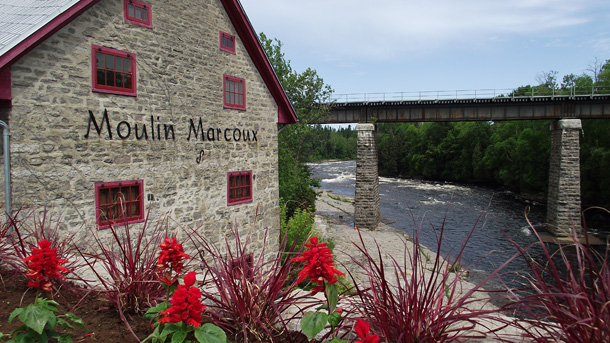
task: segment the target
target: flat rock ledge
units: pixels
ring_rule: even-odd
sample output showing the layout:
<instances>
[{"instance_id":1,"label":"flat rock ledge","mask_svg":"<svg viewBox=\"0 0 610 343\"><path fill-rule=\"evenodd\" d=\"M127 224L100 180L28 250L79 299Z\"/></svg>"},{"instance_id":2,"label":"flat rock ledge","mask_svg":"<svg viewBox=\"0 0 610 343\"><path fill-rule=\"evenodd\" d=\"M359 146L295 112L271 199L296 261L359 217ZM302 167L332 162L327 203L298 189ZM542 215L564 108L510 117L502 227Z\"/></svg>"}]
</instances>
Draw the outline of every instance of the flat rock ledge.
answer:
<instances>
[{"instance_id":1,"label":"flat rock ledge","mask_svg":"<svg viewBox=\"0 0 610 343\"><path fill-rule=\"evenodd\" d=\"M366 246L368 251L378 256L377 247L379 246L386 270L393 270L392 256L399 265L409 266L409 263L405 263L405 258L409 258L410 252L414 245L406 233L381 223L376 230L357 230L353 225L354 204L353 199L335 194L327 190L318 191L314 228L315 232L319 237L330 239L335 243L334 254L337 268L347 274L350 280L349 272L355 281L361 285L367 283L367 278L363 273L359 273L360 268L357 263L365 261L364 255L356 248L354 244ZM504 335L516 338L520 336L518 328L506 327L499 332ZM437 254L422 246L422 251L432 262ZM492 338L471 339L469 342L498 342L499 340ZM475 285L463 280L461 292L466 292ZM483 308L494 307L491 303L483 300L479 303ZM501 326L501 323L488 323L489 327ZM411 269L405 272L410 273Z\"/></svg>"}]
</instances>

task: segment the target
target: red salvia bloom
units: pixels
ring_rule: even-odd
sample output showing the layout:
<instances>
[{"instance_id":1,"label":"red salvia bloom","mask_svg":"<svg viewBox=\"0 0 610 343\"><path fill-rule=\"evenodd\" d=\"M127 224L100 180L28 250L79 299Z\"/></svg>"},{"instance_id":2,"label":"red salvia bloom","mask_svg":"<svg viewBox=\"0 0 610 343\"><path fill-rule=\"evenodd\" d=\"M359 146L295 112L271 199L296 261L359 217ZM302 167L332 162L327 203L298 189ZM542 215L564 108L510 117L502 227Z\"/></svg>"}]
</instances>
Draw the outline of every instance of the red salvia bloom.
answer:
<instances>
[{"instance_id":1,"label":"red salvia bloom","mask_svg":"<svg viewBox=\"0 0 610 343\"><path fill-rule=\"evenodd\" d=\"M179 274L181 274L184 266L184 259L189 259L190 257L186 254L184 252L182 245L178 243L175 237L170 240L167 236L159 246L161 250L159 254L159 258L157 266L164 273L160 280L169 286L175 282ZM172 272L174 272L176 276L172 277Z\"/></svg>"},{"instance_id":2,"label":"red salvia bloom","mask_svg":"<svg viewBox=\"0 0 610 343\"><path fill-rule=\"evenodd\" d=\"M356 333L361 340L356 341L353 343L379 343L380 339L378 335L369 335L370 329L370 325L359 318L356 324L355 329Z\"/></svg>"},{"instance_id":3,"label":"red salvia bloom","mask_svg":"<svg viewBox=\"0 0 610 343\"><path fill-rule=\"evenodd\" d=\"M302 256L293 258L292 261L298 262L305 261L305 264L302 271L298 274L299 278L297 282L300 282L308 278L317 285L312 290L312 294L319 292L324 290L324 279L330 284L333 284L337 282L337 275L346 276L342 272L338 271L333 264L333 260L331 250L327 247L327 243L322 243L318 244L318 238L314 236L310 238L310 244L305 244L305 247L309 248L308 250L304 251Z\"/></svg>"},{"instance_id":4,"label":"red salvia bloom","mask_svg":"<svg viewBox=\"0 0 610 343\"><path fill-rule=\"evenodd\" d=\"M160 313L166 316L159 319L159 322L166 322L173 323L184 322L195 327L199 327L203 321L202 314L205 307L201 302L201 294L199 288L193 286L196 281L195 272L189 272L184 278L184 285L179 285L172 296L170 308Z\"/></svg>"},{"instance_id":5,"label":"red salvia bloom","mask_svg":"<svg viewBox=\"0 0 610 343\"><path fill-rule=\"evenodd\" d=\"M33 248L30 256L24 258L23 261L27 263L28 269L26 275L31 279L28 283L28 287L38 288L48 292L52 291L52 285L50 280L64 278L63 273L70 271L59 264L66 264L67 260L57 258L57 250L49 247L51 246L51 242L45 239L38 241L38 248Z\"/></svg>"}]
</instances>

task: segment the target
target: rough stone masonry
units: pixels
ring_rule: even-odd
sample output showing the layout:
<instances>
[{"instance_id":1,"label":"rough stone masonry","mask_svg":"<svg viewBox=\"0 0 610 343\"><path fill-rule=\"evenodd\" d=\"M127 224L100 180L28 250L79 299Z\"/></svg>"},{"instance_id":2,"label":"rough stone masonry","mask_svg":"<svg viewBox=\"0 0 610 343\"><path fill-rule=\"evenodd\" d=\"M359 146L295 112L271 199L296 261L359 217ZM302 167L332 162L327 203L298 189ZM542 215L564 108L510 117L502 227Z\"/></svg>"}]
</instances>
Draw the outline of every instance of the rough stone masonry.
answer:
<instances>
[{"instance_id":1,"label":"rough stone masonry","mask_svg":"<svg viewBox=\"0 0 610 343\"><path fill-rule=\"evenodd\" d=\"M359 124L355 127L358 133L357 144L357 157L356 180L354 225L359 228L364 228L372 230L376 229L380 221L380 204L378 174L378 159L377 155L375 127L373 124Z\"/></svg>"}]
</instances>

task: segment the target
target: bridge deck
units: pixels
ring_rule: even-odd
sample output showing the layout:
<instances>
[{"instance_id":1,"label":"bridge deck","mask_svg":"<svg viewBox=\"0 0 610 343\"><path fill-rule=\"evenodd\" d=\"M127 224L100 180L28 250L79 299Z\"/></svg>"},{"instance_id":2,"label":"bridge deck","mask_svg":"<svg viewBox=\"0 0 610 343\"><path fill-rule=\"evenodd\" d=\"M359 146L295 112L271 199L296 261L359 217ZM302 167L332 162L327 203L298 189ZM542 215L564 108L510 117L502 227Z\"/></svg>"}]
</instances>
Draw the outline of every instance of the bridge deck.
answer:
<instances>
[{"instance_id":1,"label":"bridge deck","mask_svg":"<svg viewBox=\"0 0 610 343\"><path fill-rule=\"evenodd\" d=\"M546 119L575 118L610 118L610 94L601 95L531 96L523 97L504 97L460 99L411 100L389 101L366 101L333 103L329 114L316 123L357 123L384 122L414 122L437 121L492 121Z\"/></svg>"}]
</instances>

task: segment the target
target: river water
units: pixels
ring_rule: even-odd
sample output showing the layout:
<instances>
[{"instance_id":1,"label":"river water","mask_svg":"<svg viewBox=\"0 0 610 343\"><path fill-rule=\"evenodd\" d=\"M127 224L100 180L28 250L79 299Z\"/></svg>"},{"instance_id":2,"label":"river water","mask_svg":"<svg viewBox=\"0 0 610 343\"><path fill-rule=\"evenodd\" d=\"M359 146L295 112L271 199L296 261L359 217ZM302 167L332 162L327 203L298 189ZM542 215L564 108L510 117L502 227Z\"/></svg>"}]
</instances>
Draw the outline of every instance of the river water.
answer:
<instances>
[{"instance_id":1,"label":"river water","mask_svg":"<svg viewBox=\"0 0 610 343\"><path fill-rule=\"evenodd\" d=\"M432 182L420 180L388 178L381 177L379 181L380 203L382 222L396 229L403 230L411 236L420 229L420 243L437 252L439 234L444 224L441 254L456 256L462 246L463 240L475 229L463 253L462 264L468 267L473 281L477 281L501 265L517 251L507 238L509 237L522 247L528 246L537 240L526 218L525 211L529 211L527 217L533 225L539 225L545 221L546 209L544 205L527 201L507 191L476 186L442 182ZM346 197L355 197L355 161L309 163L313 176L321 181L321 188ZM523 272L527 266L522 259L516 259L504 269L505 281L511 283L512 273ZM534 248L531 253L536 255L541 252Z\"/></svg>"}]
</instances>

